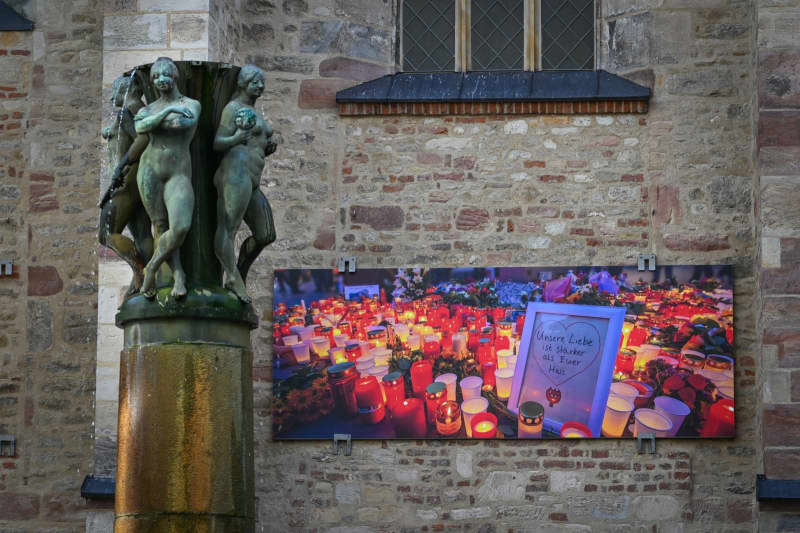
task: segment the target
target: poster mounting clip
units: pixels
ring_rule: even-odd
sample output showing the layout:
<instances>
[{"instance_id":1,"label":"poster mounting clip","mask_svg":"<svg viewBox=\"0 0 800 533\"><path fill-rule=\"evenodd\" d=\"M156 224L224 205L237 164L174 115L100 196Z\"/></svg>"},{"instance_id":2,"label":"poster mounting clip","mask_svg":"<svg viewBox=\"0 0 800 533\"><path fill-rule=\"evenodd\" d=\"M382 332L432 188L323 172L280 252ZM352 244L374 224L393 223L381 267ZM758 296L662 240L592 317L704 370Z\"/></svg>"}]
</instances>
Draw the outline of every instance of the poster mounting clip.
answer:
<instances>
[{"instance_id":1,"label":"poster mounting clip","mask_svg":"<svg viewBox=\"0 0 800 533\"><path fill-rule=\"evenodd\" d=\"M348 257L340 257L338 260L338 268L339 272L345 272L346 270L351 273L356 273L356 256L350 256Z\"/></svg>"},{"instance_id":2,"label":"poster mounting clip","mask_svg":"<svg viewBox=\"0 0 800 533\"><path fill-rule=\"evenodd\" d=\"M352 439L351 434L346 434L334 433L333 438L333 451L336 455L340 455L340 449L344 449L344 456L350 456L352 451ZM341 448L339 445L340 442L344 444Z\"/></svg>"},{"instance_id":3,"label":"poster mounting clip","mask_svg":"<svg viewBox=\"0 0 800 533\"><path fill-rule=\"evenodd\" d=\"M656 254L639 254L638 259L638 270L643 271L647 270L652 271L656 270Z\"/></svg>"},{"instance_id":4,"label":"poster mounting clip","mask_svg":"<svg viewBox=\"0 0 800 533\"><path fill-rule=\"evenodd\" d=\"M636 436L637 442L637 452L640 454L645 453L656 454L656 439L654 433L641 433ZM649 448L649 452L645 452L645 448Z\"/></svg>"}]
</instances>

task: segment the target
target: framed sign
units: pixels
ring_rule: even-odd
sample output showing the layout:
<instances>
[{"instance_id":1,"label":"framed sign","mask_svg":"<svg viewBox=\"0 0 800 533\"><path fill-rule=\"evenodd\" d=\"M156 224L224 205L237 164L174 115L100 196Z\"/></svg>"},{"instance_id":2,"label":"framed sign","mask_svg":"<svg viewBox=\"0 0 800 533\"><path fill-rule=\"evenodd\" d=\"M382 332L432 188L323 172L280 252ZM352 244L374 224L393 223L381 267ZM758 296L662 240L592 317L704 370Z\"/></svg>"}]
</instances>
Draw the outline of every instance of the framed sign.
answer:
<instances>
[{"instance_id":1,"label":"framed sign","mask_svg":"<svg viewBox=\"0 0 800 533\"><path fill-rule=\"evenodd\" d=\"M533 401L545 406L544 430L561 434L562 425L567 422L578 422L589 428L594 436L600 435L625 316L625 308L547 303L530 303L527 308L525 324L521 339L508 408L516 414L521 403Z\"/></svg>"}]
</instances>

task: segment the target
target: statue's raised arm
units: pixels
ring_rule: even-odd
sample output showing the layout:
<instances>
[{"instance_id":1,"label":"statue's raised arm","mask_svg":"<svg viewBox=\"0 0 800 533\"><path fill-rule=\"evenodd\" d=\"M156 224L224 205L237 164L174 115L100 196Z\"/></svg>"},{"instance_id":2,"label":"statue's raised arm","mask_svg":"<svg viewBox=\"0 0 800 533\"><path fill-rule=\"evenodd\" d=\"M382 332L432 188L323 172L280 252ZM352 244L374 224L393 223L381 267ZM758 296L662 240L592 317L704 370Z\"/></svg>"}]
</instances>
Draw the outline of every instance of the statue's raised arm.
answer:
<instances>
[{"instance_id":1,"label":"statue's raised arm","mask_svg":"<svg viewBox=\"0 0 800 533\"><path fill-rule=\"evenodd\" d=\"M194 203L194 194L191 181L192 170L191 166L190 145L195 133L201 109L200 103L181 94L177 87L179 72L172 59L162 57L155 61L150 70L151 80L160 97L142 110L135 117L135 127L137 134L149 134L150 140L140 159L137 180L142 201L153 224L156 245L152 257L145 267L141 291L148 299L155 296L155 276L163 262L168 261L173 274L173 284L172 295L178 299L186 295L186 276L181 264L180 249L191 226Z\"/></svg>"},{"instance_id":2,"label":"statue's raised arm","mask_svg":"<svg viewBox=\"0 0 800 533\"><path fill-rule=\"evenodd\" d=\"M251 301L246 292L245 280L250 267L263 248L275 240L275 231L271 208L259 185L266 157L276 150L272 129L253 107L265 89L265 74L255 65L245 65L240 71L237 81L238 87L231 100L224 108L214 142L214 150L225 153L213 179L218 194L217 207L217 227L215 237L215 252L224 270L224 286L231 290L244 302ZM237 262L233 240L242 221L246 223L252 233L242 244Z\"/></svg>"}]
</instances>

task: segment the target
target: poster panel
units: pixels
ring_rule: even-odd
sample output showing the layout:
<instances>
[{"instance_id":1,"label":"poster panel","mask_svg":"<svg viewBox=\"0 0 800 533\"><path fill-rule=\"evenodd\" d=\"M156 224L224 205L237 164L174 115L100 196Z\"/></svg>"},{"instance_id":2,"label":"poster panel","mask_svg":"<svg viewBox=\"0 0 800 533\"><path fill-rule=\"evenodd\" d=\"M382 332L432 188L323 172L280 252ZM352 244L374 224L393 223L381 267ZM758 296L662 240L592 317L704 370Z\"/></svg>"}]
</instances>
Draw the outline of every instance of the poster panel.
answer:
<instances>
[{"instance_id":1,"label":"poster panel","mask_svg":"<svg viewBox=\"0 0 800 533\"><path fill-rule=\"evenodd\" d=\"M735 436L732 267L728 266L663 266L643 273L632 267L577 267L546 267L363 269L351 274L328 269L292 269L275 271L273 346L273 439L331 439L334 433L351 434L354 439L547 438L618 438L653 432L659 437L731 437Z\"/></svg>"}]
</instances>

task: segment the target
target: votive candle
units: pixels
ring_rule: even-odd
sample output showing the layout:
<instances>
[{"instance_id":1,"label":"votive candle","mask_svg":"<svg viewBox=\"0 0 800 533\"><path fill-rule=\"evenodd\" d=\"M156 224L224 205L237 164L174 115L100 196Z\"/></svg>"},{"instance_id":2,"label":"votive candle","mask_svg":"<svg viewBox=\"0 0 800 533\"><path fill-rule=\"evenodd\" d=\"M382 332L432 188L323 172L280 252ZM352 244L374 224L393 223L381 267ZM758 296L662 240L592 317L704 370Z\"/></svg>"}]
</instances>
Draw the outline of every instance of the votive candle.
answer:
<instances>
[{"instance_id":1,"label":"votive candle","mask_svg":"<svg viewBox=\"0 0 800 533\"><path fill-rule=\"evenodd\" d=\"M383 387L386 398L386 404L389 409L392 410L406 398L405 381L402 373L398 372L393 372L383 377L382 382Z\"/></svg>"},{"instance_id":2,"label":"votive candle","mask_svg":"<svg viewBox=\"0 0 800 533\"><path fill-rule=\"evenodd\" d=\"M414 395L422 398L426 387L433 382L433 366L431 360L421 360L415 362L411 365L410 372L412 384L412 391Z\"/></svg>"},{"instance_id":3,"label":"votive candle","mask_svg":"<svg viewBox=\"0 0 800 533\"><path fill-rule=\"evenodd\" d=\"M461 410L457 402L453 401L444 401L437 407L436 414L436 428L440 435L454 435L461 429L462 419Z\"/></svg>"},{"instance_id":4,"label":"votive candle","mask_svg":"<svg viewBox=\"0 0 800 533\"><path fill-rule=\"evenodd\" d=\"M427 427L424 404L423 400L416 398L408 398L403 400L392 409L391 416L397 437L424 438L427 434Z\"/></svg>"},{"instance_id":5,"label":"votive candle","mask_svg":"<svg viewBox=\"0 0 800 533\"><path fill-rule=\"evenodd\" d=\"M518 414L518 425L517 434L518 438L523 439L541 438L544 418L544 407L538 402L529 401L520 404Z\"/></svg>"},{"instance_id":6,"label":"votive candle","mask_svg":"<svg viewBox=\"0 0 800 533\"><path fill-rule=\"evenodd\" d=\"M358 405L359 416L362 423L367 424L375 424L383 420L385 413L385 407L380 386L375 376L366 376L361 378L356 382L355 389L356 398Z\"/></svg>"},{"instance_id":7,"label":"votive candle","mask_svg":"<svg viewBox=\"0 0 800 533\"><path fill-rule=\"evenodd\" d=\"M494 414L485 412L475 415L471 420L471 430L473 438L484 439L488 439L496 437L497 429L497 418Z\"/></svg>"},{"instance_id":8,"label":"votive candle","mask_svg":"<svg viewBox=\"0 0 800 533\"><path fill-rule=\"evenodd\" d=\"M468 437L472 438L472 431L471 422L473 417L478 414L485 412L488 408L489 403L487 399L480 396L462 402L461 407L464 420L464 426Z\"/></svg>"},{"instance_id":9,"label":"votive candle","mask_svg":"<svg viewBox=\"0 0 800 533\"><path fill-rule=\"evenodd\" d=\"M499 399L506 400L509 398L513 382L514 370L510 368L495 369L494 375L496 382L496 391Z\"/></svg>"},{"instance_id":10,"label":"votive candle","mask_svg":"<svg viewBox=\"0 0 800 533\"><path fill-rule=\"evenodd\" d=\"M563 423L560 434L562 438L587 438L592 436L591 431L587 426L579 422L573 421Z\"/></svg>"},{"instance_id":11,"label":"votive candle","mask_svg":"<svg viewBox=\"0 0 800 533\"><path fill-rule=\"evenodd\" d=\"M483 384L482 378L478 376L469 376L462 379L460 382L462 397L464 401L474 398L480 397L481 393L481 388Z\"/></svg>"},{"instance_id":12,"label":"votive candle","mask_svg":"<svg viewBox=\"0 0 800 533\"><path fill-rule=\"evenodd\" d=\"M436 377L435 381L444 383L446 385L447 393L447 399L451 401L456 401L456 384L457 378L456 374L450 373L445 373L447 374L442 374Z\"/></svg>"},{"instance_id":13,"label":"votive candle","mask_svg":"<svg viewBox=\"0 0 800 533\"><path fill-rule=\"evenodd\" d=\"M426 387L425 394L426 406L427 422L430 426L435 424L436 410L441 403L447 401L446 386L444 383L438 382L433 382Z\"/></svg>"}]
</instances>

